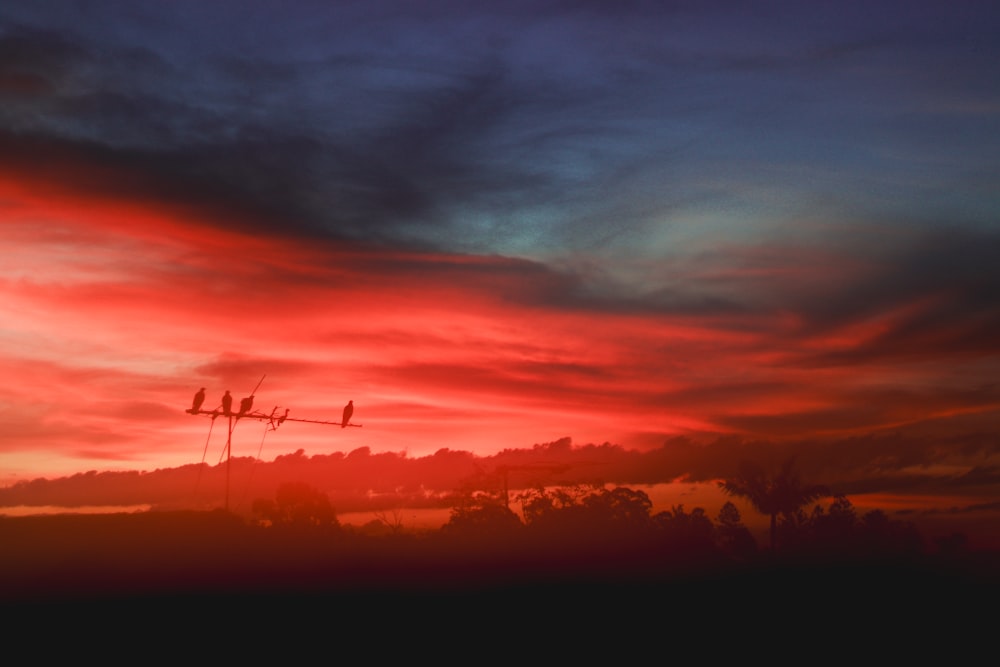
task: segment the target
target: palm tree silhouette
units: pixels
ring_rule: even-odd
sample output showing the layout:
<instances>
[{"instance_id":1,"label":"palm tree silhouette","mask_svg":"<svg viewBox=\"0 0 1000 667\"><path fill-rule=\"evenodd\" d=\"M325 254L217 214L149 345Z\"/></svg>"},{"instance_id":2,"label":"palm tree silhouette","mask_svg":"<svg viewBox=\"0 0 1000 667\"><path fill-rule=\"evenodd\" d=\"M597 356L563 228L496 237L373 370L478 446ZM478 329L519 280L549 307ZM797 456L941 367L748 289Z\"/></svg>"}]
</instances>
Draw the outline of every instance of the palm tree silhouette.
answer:
<instances>
[{"instance_id":1,"label":"palm tree silhouette","mask_svg":"<svg viewBox=\"0 0 1000 667\"><path fill-rule=\"evenodd\" d=\"M831 495L829 489L822 485L804 485L794 470L794 457L786 460L777 473L771 477L758 465L748 461L741 462L738 476L718 483L720 488L729 495L746 499L756 510L770 518L769 542L773 554L777 541L777 519L779 515L792 516L802 507L816 500Z\"/></svg>"}]
</instances>

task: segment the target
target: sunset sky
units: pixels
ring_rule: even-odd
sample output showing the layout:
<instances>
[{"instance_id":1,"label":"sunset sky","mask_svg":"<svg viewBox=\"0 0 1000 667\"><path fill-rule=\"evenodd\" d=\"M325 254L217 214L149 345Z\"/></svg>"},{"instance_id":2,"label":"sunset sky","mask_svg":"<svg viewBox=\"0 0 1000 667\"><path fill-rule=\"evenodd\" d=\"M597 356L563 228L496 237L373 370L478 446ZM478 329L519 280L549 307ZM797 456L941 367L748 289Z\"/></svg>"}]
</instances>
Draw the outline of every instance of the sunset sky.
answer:
<instances>
[{"instance_id":1,"label":"sunset sky","mask_svg":"<svg viewBox=\"0 0 1000 667\"><path fill-rule=\"evenodd\" d=\"M292 418L338 421L345 402L353 399L355 428L291 422L270 433L257 421L234 431L233 455L326 454L363 448L423 457L443 448L486 454L563 439L649 450L676 436L814 445L852 438L897 438L896 456L860 462L879 474L928 470L976 480L977 502L1000 499L1000 5L988 2L400 2L177 2L5 2L0 14L0 483L98 470L150 470L221 459L222 427L184 412L201 386L212 409L228 389L238 402L258 385L255 410L289 409Z\"/></svg>"}]
</instances>

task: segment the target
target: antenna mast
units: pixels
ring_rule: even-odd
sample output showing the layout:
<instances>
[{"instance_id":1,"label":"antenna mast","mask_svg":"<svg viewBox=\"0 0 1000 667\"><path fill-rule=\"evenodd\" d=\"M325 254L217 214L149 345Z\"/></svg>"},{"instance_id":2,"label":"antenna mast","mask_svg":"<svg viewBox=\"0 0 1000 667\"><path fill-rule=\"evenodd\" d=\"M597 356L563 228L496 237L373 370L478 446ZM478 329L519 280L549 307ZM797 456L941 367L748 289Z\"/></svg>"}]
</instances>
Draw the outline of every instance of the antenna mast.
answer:
<instances>
[{"instance_id":1,"label":"antenna mast","mask_svg":"<svg viewBox=\"0 0 1000 667\"><path fill-rule=\"evenodd\" d=\"M348 423L311 419L304 419L288 417L290 410L286 409L283 415L277 416L278 406L269 414L251 410L252 399L266 377L265 373L247 398L243 400L239 412L234 414L231 410L202 410L199 402L185 412L189 414L209 416L213 420L222 414L228 418L228 429L225 450L227 463L226 476L225 509L229 510L230 481L231 473L231 441L235 425L241 419L251 419L267 422L271 430L275 430L286 421L330 425L335 425L343 427L362 427L361 424Z\"/></svg>"}]
</instances>

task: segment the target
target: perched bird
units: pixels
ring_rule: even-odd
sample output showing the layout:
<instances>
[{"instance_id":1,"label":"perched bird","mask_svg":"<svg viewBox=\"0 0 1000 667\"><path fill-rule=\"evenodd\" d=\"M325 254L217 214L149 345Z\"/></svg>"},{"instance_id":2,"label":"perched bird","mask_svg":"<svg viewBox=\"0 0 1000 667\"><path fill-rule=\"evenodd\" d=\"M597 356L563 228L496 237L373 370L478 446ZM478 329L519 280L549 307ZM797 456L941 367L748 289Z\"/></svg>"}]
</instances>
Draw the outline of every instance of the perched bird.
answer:
<instances>
[{"instance_id":1,"label":"perched bird","mask_svg":"<svg viewBox=\"0 0 1000 667\"><path fill-rule=\"evenodd\" d=\"M229 390L226 390L224 395L222 398L222 403L223 413L227 416L231 416L232 400L233 400Z\"/></svg>"},{"instance_id":2,"label":"perched bird","mask_svg":"<svg viewBox=\"0 0 1000 667\"><path fill-rule=\"evenodd\" d=\"M254 395L250 396L242 399L241 398L239 415L243 415L250 411L252 407Z\"/></svg>"},{"instance_id":3,"label":"perched bird","mask_svg":"<svg viewBox=\"0 0 1000 667\"><path fill-rule=\"evenodd\" d=\"M271 430L275 430L288 418L289 409L286 408L285 413L277 418L275 415L278 409L276 406L269 417L269 422Z\"/></svg>"},{"instance_id":4,"label":"perched bird","mask_svg":"<svg viewBox=\"0 0 1000 667\"><path fill-rule=\"evenodd\" d=\"M205 389L203 386L194 396L191 410L190 411L192 414L196 413L200 410L203 403L205 399Z\"/></svg>"},{"instance_id":5,"label":"perched bird","mask_svg":"<svg viewBox=\"0 0 1000 667\"><path fill-rule=\"evenodd\" d=\"M343 410L341 426L343 428L347 426L353 413L354 408L353 404L353 400L349 400L349 401Z\"/></svg>"}]
</instances>

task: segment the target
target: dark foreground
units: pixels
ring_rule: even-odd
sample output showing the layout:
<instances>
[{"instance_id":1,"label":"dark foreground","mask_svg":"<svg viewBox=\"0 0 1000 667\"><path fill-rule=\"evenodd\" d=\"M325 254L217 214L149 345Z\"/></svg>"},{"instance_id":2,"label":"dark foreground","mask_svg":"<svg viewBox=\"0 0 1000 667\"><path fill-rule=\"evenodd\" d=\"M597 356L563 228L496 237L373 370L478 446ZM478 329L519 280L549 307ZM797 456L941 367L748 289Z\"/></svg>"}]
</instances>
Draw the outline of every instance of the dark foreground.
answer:
<instances>
[{"instance_id":1,"label":"dark foreground","mask_svg":"<svg viewBox=\"0 0 1000 667\"><path fill-rule=\"evenodd\" d=\"M847 557L778 560L764 556L742 563L705 558L703 554L663 555L612 541L560 546L517 544L502 540L453 540L295 533L246 526L231 515L219 512L0 518L0 602L23 618L90 618L106 612L138 618L169 612L191 624L196 617L209 624L244 620L248 627L310 621L339 632L349 627L381 628L391 637L404 629L434 624L445 635L460 628L518 636L560 626L584 630L573 642L631 636L637 641L682 641L687 627L731 637L758 630L772 636L790 632L869 634L885 639L899 626L909 634L933 631L938 639L965 631L964 648L982 635L977 624L991 621L995 596L1000 590L1000 567L995 553L968 553L944 559L931 556L866 560Z\"/></svg>"}]
</instances>

